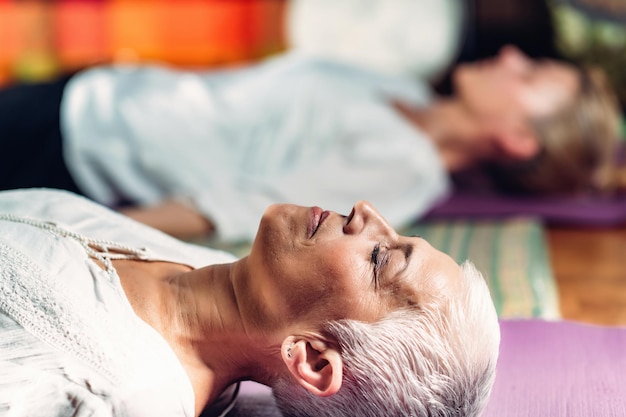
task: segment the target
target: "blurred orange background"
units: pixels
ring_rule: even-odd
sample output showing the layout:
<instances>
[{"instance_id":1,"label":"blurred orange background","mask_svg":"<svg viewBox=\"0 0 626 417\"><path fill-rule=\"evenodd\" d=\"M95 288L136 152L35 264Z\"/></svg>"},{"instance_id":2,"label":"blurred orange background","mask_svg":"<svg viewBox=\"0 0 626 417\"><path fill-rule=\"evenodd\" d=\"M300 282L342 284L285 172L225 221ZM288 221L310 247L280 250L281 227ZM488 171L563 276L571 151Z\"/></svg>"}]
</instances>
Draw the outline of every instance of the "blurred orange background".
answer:
<instances>
[{"instance_id":1,"label":"blurred orange background","mask_svg":"<svg viewBox=\"0 0 626 417\"><path fill-rule=\"evenodd\" d=\"M258 59L284 49L283 19L286 0L60 0L56 1L28 0L0 0L0 84L15 80L30 81L49 79L59 74L99 63L114 62L142 62L159 61L182 67L199 67L216 66Z\"/></svg>"}]
</instances>

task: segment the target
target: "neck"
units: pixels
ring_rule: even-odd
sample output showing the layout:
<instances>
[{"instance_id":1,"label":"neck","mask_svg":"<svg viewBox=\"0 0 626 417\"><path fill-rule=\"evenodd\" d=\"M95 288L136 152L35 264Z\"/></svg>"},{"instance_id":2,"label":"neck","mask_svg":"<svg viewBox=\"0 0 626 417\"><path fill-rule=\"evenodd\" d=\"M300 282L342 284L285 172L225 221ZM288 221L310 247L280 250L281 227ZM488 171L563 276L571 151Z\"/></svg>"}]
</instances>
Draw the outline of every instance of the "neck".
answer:
<instances>
[{"instance_id":1,"label":"neck","mask_svg":"<svg viewBox=\"0 0 626 417\"><path fill-rule=\"evenodd\" d=\"M164 336L182 363L193 385L196 399L196 409L198 413L217 398L228 386L238 381L251 379L269 385L269 371L279 357L280 341L272 344L270 336L250 320L240 308L240 302L236 284L246 269L246 258L234 263L216 265L167 276L160 280L158 301L151 306L156 312L151 315L158 320L145 320ZM258 363L266 365L261 370Z\"/></svg>"},{"instance_id":2,"label":"neck","mask_svg":"<svg viewBox=\"0 0 626 417\"><path fill-rule=\"evenodd\" d=\"M452 173L469 168L485 158L487 141L479 123L459 100L453 99L442 99L427 107L420 108L410 107L401 103L393 103L397 110L412 124L416 126L430 138L437 148L444 164L448 171Z\"/></svg>"}]
</instances>

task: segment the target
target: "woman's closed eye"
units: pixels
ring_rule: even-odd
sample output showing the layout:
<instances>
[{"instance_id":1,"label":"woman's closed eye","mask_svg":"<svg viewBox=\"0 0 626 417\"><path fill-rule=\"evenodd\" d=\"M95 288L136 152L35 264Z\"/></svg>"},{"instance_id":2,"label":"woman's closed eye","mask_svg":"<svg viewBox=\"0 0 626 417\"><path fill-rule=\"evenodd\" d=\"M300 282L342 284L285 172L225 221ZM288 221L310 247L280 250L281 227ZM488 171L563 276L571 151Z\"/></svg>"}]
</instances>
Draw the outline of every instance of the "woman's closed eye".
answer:
<instances>
[{"instance_id":1,"label":"woman's closed eye","mask_svg":"<svg viewBox=\"0 0 626 417\"><path fill-rule=\"evenodd\" d=\"M389 261L390 257L388 251L382 248L380 244L376 244L371 254L371 261L373 265L373 274L375 287L377 288L379 284L380 278L381 273L383 269Z\"/></svg>"}]
</instances>

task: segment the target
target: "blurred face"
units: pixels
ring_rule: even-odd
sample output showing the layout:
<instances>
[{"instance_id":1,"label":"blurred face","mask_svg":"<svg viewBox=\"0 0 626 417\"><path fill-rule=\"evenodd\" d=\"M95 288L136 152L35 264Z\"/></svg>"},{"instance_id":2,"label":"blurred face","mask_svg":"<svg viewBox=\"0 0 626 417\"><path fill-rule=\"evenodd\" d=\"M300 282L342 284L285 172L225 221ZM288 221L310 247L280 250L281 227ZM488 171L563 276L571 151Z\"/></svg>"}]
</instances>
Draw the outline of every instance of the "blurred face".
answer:
<instances>
[{"instance_id":1,"label":"blurred face","mask_svg":"<svg viewBox=\"0 0 626 417\"><path fill-rule=\"evenodd\" d=\"M265 305L262 309L279 321L306 323L315 326L323 321L346 318L372 322L401 307L436 301L441 298L456 296L461 275L460 267L450 257L435 249L421 238L400 236L368 202L358 202L348 217L314 207L303 207L291 205L275 205L270 207L263 217L249 258L251 274L252 294Z\"/></svg>"},{"instance_id":2,"label":"blurred face","mask_svg":"<svg viewBox=\"0 0 626 417\"><path fill-rule=\"evenodd\" d=\"M513 117L527 119L551 115L572 101L580 87L580 83L577 70L571 65L553 60L532 60L515 47L506 46L495 58L459 66L454 75L454 82L458 96L470 110L479 116L492 117Z\"/></svg>"}]
</instances>

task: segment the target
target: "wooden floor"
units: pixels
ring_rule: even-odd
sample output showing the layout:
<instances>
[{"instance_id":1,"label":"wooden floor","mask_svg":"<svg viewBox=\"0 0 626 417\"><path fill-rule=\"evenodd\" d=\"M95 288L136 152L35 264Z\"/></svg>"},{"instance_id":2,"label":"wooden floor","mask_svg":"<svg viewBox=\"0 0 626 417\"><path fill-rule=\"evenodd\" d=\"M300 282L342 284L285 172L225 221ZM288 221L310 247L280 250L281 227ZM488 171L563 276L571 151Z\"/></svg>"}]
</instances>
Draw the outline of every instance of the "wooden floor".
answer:
<instances>
[{"instance_id":1,"label":"wooden floor","mask_svg":"<svg viewBox=\"0 0 626 417\"><path fill-rule=\"evenodd\" d=\"M626 325L626 226L613 228L572 228L549 227L547 233L553 270L559 290L562 318L592 323L608 325Z\"/></svg>"}]
</instances>

